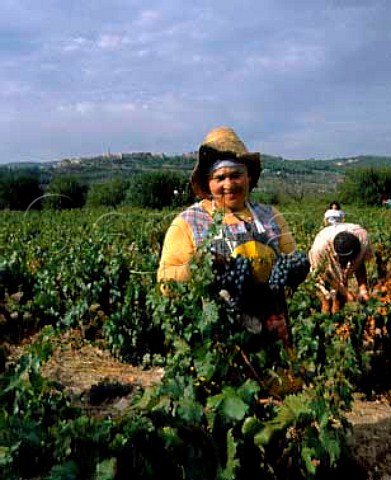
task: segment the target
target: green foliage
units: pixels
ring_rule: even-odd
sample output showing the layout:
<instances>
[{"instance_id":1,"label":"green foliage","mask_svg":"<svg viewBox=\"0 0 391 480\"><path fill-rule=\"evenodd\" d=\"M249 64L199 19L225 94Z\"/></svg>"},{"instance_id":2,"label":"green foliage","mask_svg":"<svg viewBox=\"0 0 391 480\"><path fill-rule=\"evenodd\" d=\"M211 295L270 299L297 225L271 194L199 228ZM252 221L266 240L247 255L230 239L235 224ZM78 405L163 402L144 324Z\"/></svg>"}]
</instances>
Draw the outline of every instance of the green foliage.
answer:
<instances>
[{"instance_id":1,"label":"green foliage","mask_svg":"<svg viewBox=\"0 0 391 480\"><path fill-rule=\"evenodd\" d=\"M373 299L365 305L354 303L332 317L320 314L314 278L310 275L294 294L288 297L293 346L289 351L264 332L259 336L244 329L240 323L229 316L223 299L215 296L209 286L213 278L212 259L208 251L208 239L191 266L192 280L184 284L169 281L171 295L163 297L155 280L163 233L169 222L168 213L122 208L113 212L108 209L57 212L55 219L51 212L0 212L3 227L0 233L3 273L11 276L18 300L4 292L2 306L6 325L15 325L15 318L25 329L31 317L42 330L22 357L10 364L0 377L0 477L12 480L22 478L72 479L97 478L103 468L107 479L113 479L116 464L116 480L130 478L151 479L168 477L172 479L235 480L295 478L295 480L328 478L336 471L344 450L349 426L344 415L350 407L353 394L359 387L371 392L384 386L384 377L389 378L390 347L378 342L366 344L364 324L369 315L375 317L377 328L388 329L391 319L383 301ZM155 386L136 390L129 406L117 415L97 418L76 406L80 404L64 387L41 376L41 365L49 358L59 336L65 330L77 326L87 340L99 342L125 361L138 364L140 368L158 364L164 367L164 376ZM291 205L285 213L300 248L308 249L322 219L323 205ZM365 220L381 264L389 261L390 227L388 212L376 207L362 209L354 207L347 213ZM374 262L368 269L371 285L378 280ZM218 232L221 219L217 216L210 233ZM350 335L341 335L341 327Z\"/></svg>"},{"instance_id":2,"label":"green foliage","mask_svg":"<svg viewBox=\"0 0 391 480\"><path fill-rule=\"evenodd\" d=\"M259 202L262 203L275 205L279 205L281 202L281 193L276 191L272 191L268 192L269 191L265 192L259 193L258 192L254 194L254 199Z\"/></svg>"},{"instance_id":3,"label":"green foliage","mask_svg":"<svg viewBox=\"0 0 391 480\"><path fill-rule=\"evenodd\" d=\"M169 171L160 171L154 172L142 173L133 177L130 182L129 188L127 192L126 201L127 204L144 208L152 208L161 209L165 207L174 207L188 204L193 200L193 196L190 190L188 177L180 173Z\"/></svg>"},{"instance_id":4,"label":"green foliage","mask_svg":"<svg viewBox=\"0 0 391 480\"><path fill-rule=\"evenodd\" d=\"M115 178L99 183L92 184L88 191L86 203L88 207L116 207L122 204L125 198L128 185L128 180L120 178Z\"/></svg>"},{"instance_id":5,"label":"green foliage","mask_svg":"<svg viewBox=\"0 0 391 480\"><path fill-rule=\"evenodd\" d=\"M32 279L31 275L24 269L23 256L13 254L8 259L0 257L0 301L4 301L6 294L12 294L19 291L28 292L31 290Z\"/></svg>"},{"instance_id":6,"label":"green foliage","mask_svg":"<svg viewBox=\"0 0 391 480\"><path fill-rule=\"evenodd\" d=\"M150 277L140 273L132 276L124 291L124 296L118 308L112 313L108 317L103 326L103 331L108 344L108 348L118 357L130 363L150 363L150 356L153 355L155 359L153 363L157 362L156 358L161 354L165 354L164 340L160 325L157 326L152 323L152 313L150 310L147 299L148 291L151 287L151 281Z\"/></svg>"},{"instance_id":7,"label":"green foliage","mask_svg":"<svg viewBox=\"0 0 391 480\"><path fill-rule=\"evenodd\" d=\"M372 167L368 168L355 169L347 172L344 181L340 187L340 198L343 203L356 203L362 205L380 205L382 196L386 196L388 199L391 195L391 168L387 167L379 168Z\"/></svg>"},{"instance_id":8,"label":"green foliage","mask_svg":"<svg viewBox=\"0 0 391 480\"><path fill-rule=\"evenodd\" d=\"M81 182L77 177L69 175L61 175L53 178L47 187L44 200L44 207L50 209L65 209L80 208L84 206L88 189L87 185Z\"/></svg>"},{"instance_id":9,"label":"green foliage","mask_svg":"<svg viewBox=\"0 0 391 480\"><path fill-rule=\"evenodd\" d=\"M26 171L15 171L3 169L4 170L0 170L0 209L23 210L23 211L29 208L38 209L42 205L40 200L43 192L40 182L40 178L38 173L34 171L30 172Z\"/></svg>"},{"instance_id":10,"label":"green foliage","mask_svg":"<svg viewBox=\"0 0 391 480\"><path fill-rule=\"evenodd\" d=\"M78 412L71 407L57 384L41 377L39 370L42 362L48 359L51 353L50 338L54 332L50 330L45 330L42 334L26 353L1 377L1 384L0 403L2 407L0 414L0 447L3 457L0 461L0 477L9 479L30 478L48 469L53 460L52 453L53 444L52 427L63 417L70 419Z\"/></svg>"}]
</instances>

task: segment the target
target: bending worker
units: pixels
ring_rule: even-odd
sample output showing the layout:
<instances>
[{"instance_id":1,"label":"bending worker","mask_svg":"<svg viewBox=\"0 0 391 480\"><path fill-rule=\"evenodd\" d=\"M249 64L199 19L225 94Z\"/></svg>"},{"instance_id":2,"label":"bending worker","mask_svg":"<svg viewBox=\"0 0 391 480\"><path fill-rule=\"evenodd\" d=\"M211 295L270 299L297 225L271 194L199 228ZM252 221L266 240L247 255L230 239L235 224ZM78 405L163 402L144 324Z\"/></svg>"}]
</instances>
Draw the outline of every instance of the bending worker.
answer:
<instances>
[{"instance_id":1,"label":"bending worker","mask_svg":"<svg viewBox=\"0 0 391 480\"><path fill-rule=\"evenodd\" d=\"M369 300L366 266L365 262L371 259L373 254L371 245L367 230L358 224L338 222L330 226L323 228L316 236L309 252L309 258L312 270L318 272L318 280L317 285L321 302L321 312L326 313L335 313L347 302L357 299L365 301ZM358 285L358 294L354 294L350 288L349 281L354 275Z\"/></svg>"},{"instance_id":2,"label":"bending worker","mask_svg":"<svg viewBox=\"0 0 391 480\"><path fill-rule=\"evenodd\" d=\"M252 273L256 281L258 292L262 291L262 301L257 294L258 310L255 306L247 317L248 324L258 333L263 327L277 334L278 338L287 339L287 318L285 298L272 294L268 286L268 280L277 256L280 252L289 253L295 251L296 245L286 221L279 211L271 206L250 201L249 195L257 184L261 171L260 153L250 153L243 142L231 128L223 126L214 129L209 132L200 146L196 163L191 176L191 186L200 200L182 212L174 219L165 236L158 273L158 280L163 282L172 279L179 281L186 281L190 275L189 263L208 234L215 211L222 213L222 230L213 240L211 248L220 258L231 258L238 254L251 257Z\"/></svg>"}]
</instances>

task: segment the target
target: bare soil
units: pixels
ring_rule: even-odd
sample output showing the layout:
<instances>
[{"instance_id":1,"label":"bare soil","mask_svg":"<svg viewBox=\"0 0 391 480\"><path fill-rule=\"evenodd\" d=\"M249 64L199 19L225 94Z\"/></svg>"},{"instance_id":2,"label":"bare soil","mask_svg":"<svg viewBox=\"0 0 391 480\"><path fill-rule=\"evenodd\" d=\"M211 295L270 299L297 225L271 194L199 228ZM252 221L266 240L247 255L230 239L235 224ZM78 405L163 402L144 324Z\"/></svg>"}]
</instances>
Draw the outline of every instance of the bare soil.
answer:
<instances>
[{"instance_id":1,"label":"bare soil","mask_svg":"<svg viewBox=\"0 0 391 480\"><path fill-rule=\"evenodd\" d=\"M391 411L390 398L388 395L382 396L370 401L365 399L363 396L357 395L353 405L352 411L347 413L347 418L351 423L353 428L349 443L354 459L367 475L367 480L386 480L391 479Z\"/></svg>"}]
</instances>

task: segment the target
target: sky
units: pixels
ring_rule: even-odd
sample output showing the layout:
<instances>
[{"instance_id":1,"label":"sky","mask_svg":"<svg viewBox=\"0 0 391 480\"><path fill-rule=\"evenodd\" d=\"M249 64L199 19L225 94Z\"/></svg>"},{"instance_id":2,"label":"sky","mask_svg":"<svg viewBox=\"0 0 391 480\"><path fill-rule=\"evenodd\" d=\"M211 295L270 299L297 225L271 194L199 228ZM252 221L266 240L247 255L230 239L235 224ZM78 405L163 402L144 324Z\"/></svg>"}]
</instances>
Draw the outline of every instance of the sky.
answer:
<instances>
[{"instance_id":1,"label":"sky","mask_svg":"<svg viewBox=\"0 0 391 480\"><path fill-rule=\"evenodd\" d=\"M232 126L250 150L291 159L322 159L360 155L391 155L391 0L115 0L0 0L0 163L59 160L66 158L124 152L161 152L169 155L196 151L210 129L222 125Z\"/></svg>"}]
</instances>

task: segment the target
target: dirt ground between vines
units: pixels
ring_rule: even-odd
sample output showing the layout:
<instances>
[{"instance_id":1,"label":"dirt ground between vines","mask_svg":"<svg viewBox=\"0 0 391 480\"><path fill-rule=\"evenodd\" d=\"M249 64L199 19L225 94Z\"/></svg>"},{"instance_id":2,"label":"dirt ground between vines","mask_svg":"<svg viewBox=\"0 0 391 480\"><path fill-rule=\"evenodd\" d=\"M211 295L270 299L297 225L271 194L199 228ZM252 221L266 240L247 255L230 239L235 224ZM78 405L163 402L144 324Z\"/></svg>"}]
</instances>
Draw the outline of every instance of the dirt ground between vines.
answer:
<instances>
[{"instance_id":1,"label":"dirt ground between vines","mask_svg":"<svg viewBox=\"0 0 391 480\"><path fill-rule=\"evenodd\" d=\"M353 457L367 474L367 480L386 480L391 479L391 408L389 396L383 396L371 401L367 400L362 396L356 396L351 413L347 413L347 417L353 427L352 434L349 441Z\"/></svg>"},{"instance_id":2,"label":"dirt ground between vines","mask_svg":"<svg viewBox=\"0 0 391 480\"><path fill-rule=\"evenodd\" d=\"M43 375L62 384L71 395L73 399L93 415L112 415L120 414L127 406L135 388L145 388L160 380L164 370L157 368L146 370L121 362L115 358L105 349L85 341L79 331L73 330L66 333L55 342L53 356L42 368ZM349 439L353 459L363 473L362 480L384 480L391 479L391 395L380 396L373 400L368 400L362 395L356 395L352 409L346 415L352 426L352 433ZM131 391L125 395L114 397L101 403L91 404L91 388L103 382L131 386ZM12 356L18 356L23 348L21 344L14 351ZM359 479L354 474L348 478Z\"/></svg>"}]
</instances>

